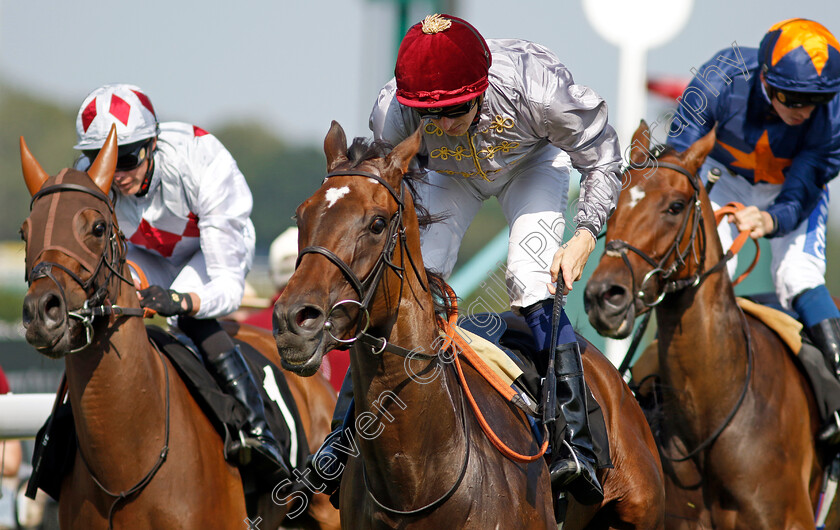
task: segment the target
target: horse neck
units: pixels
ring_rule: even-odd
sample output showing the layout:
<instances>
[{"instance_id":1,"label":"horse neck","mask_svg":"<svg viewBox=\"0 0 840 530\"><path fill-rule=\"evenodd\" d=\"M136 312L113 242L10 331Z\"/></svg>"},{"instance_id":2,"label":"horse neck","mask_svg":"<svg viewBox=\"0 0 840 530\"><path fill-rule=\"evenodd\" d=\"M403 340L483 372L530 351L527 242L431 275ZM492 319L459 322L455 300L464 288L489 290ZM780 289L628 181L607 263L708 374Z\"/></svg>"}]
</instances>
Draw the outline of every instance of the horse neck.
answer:
<instances>
[{"instance_id":1,"label":"horse neck","mask_svg":"<svg viewBox=\"0 0 840 530\"><path fill-rule=\"evenodd\" d=\"M156 426L160 426L161 440L164 432L164 373L162 364L152 351L142 318L109 316L107 321L95 322L93 341L88 347L65 358L68 392L73 411L77 436L83 456L94 475L109 489L131 486L121 482L121 473L130 474L136 479L132 465L149 466L144 456L152 453L149 448L149 436L140 432L157 434ZM123 307L139 307L135 290L120 282L120 292L113 304Z\"/></svg>"},{"instance_id":2,"label":"horse neck","mask_svg":"<svg viewBox=\"0 0 840 530\"><path fill-rule=\"evenodd\" d=\"M668 295L656 309L660 366L665 368L666 386L682 389L677 399L685 401L694 401L693 410L716 401L708 399L709 389L714 389L719 397L725 398L727 393L737 394L742 387L745 374L746 350L743 317L737 305L727 268L722 265L720 269L706 276L698 287L690 287ZM705 254L706 271L722 259L721 249L719 243L706 245ZM716 227L710 222L706 222L706 233L711 237L715 235ZM731 384L722 386L721 374L726 374Z\"/></svg>"},{"instance_id":3,"label":"horse neck","mask_svg":"<svg viewBox=\"0 0 840 530\"><path fill-rule=\"evenodd\" d=\"M356 437L372 491L397 506L411 506L422 501L429 489L424 487L426 469L437 470L435 477L456 480L450 474L459 471L449 464L448 451L440 451L441 446L457 452L464 447L459 390L451 378L452 372L444 361L410 360L387 351L377 355L372 354L369 347L357 346L352 349L351 362L356 408ZM407 263L405 277L408 284L403 286L396 319L386 336L389 343L425 355L438 354L440 333L436 323L432 297L420 285ZM421 272L423 284L428 285L425 275Z\"/></svg>"}]
</instances>

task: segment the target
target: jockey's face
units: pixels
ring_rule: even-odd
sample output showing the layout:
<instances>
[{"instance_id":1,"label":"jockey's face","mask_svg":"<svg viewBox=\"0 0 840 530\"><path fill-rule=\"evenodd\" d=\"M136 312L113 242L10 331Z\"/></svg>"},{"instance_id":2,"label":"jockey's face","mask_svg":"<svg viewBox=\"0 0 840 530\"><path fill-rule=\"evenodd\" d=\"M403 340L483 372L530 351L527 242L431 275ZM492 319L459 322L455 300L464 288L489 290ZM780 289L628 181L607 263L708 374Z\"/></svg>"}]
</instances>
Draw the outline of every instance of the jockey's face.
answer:
<instances>
[{"instance_id":1,"label":"jockey's face","mask_svg":"<svg viewBox=\"0 0 840 530\"><path fill-rule=\"evenodd\" d=\"M128 196L134 195L140 191L150 161L147 157L140 165L133 169L125 171L123 170L116 170L114 176L114 184L121 194Z\"/></svg>"},{"instance_id":2,"label":"jockey's face","mask_svg":"<svg viewBox=\"0 0 840 530\"><path fill-rule=\"evenodd\" d=\"M446 134L450 136L458 136L466 134L478 110L478 106L476 105L465 115L456 118L442 117L437 119L430 120Z\"/></svg>"},{"instance_id":3,"label":"jockey's face","mask_svg":"<svg viewBox=\"0 0 840 530\"><path fill-rule=\"evenodd\" d=\"M816 107L815 105L809 105L795 108L787 107L775 98L771 98L772 106L775 112L777 113L784 123L790 126L798 126L805 122L810 116Z\"/></svg>"}]
</instances>

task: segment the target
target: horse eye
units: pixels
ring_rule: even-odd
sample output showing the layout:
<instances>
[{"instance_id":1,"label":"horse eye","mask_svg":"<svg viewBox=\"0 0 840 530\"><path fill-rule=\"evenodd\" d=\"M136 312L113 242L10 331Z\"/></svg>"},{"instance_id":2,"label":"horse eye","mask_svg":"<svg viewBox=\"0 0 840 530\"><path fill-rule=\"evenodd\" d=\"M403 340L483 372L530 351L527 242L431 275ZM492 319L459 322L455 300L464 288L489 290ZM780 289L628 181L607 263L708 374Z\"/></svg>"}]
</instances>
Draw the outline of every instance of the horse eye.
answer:
<instances>
[{"instance_id":1,"label":"horse eye","mask_svg":"<svg viewBox=\"0 0 840 530\"><path fill-rule=\"evenodd\" d=\"M676 202L671 203L667 211L668 214L673 215L679 214L685 207L685 203L678 201L674 201Z\"/></svg>"},{"instance_id":2,"label":"horse eye","mask_svg":"<svg viewBox=\"0 0 840 530\"><path fill-rule=\"evenodd\" d=\"M369 228L372 233L377 234L382 233L386 226L386 223L383 217L376 217L371 224Z\"/></svg>"},{"instance_id":3,"label":"horse eye","mask_svg":"<svg viewBox=\"0 0 840 530\"><path fill-rule=\"evenodd\" d=\"M92 234L96 237L101 237L105 234L106 230L106 226L103 220L95 223L92 229Z\"/></svg>"}]
</instances>

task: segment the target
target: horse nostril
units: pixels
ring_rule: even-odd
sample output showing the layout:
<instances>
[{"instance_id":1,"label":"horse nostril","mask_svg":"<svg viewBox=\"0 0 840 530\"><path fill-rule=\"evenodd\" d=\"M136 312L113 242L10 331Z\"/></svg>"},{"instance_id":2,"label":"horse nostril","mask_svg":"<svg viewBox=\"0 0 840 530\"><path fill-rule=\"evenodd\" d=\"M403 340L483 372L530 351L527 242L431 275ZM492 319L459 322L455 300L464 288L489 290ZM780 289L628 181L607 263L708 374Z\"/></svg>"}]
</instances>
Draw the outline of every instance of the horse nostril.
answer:
<instances>
[{"instance_id":1,"label":"horse nostril","mask_svg":"<svg viewBox=\"0 0 840 530\"><path fill-rule=\"evenodd\" d=\"M619 307L624 305L627 297L627 291L624 287L617 285L611 285L610 287L604 290L601 297L604 303L614 307Z\"/></svg>"},{"instance_id":2,"label":"horse nostril","mask_svg":"<svg viewBox=\"0 0 840 530\"><path fill-rule=\"evenodd\" d=\"M316 306L310 305L304 305L293 314L292 322L294 327L300 330L310 332L318 331L323 324L325 319L325 316L322 310Z\"/></svg>"},{"instance_id":3,"label":"horse nostril","mask_svg":"<svg viewBox=\"0 0 840 530\"><path fill-rule=\"evenodd\" d=\"M62 301L58 296L52 293L47 293L40 300L41 312L44 322L48 324L53 323L59 323L63 321L64 315L64 310Z\"/></svg>"}]
</instances>

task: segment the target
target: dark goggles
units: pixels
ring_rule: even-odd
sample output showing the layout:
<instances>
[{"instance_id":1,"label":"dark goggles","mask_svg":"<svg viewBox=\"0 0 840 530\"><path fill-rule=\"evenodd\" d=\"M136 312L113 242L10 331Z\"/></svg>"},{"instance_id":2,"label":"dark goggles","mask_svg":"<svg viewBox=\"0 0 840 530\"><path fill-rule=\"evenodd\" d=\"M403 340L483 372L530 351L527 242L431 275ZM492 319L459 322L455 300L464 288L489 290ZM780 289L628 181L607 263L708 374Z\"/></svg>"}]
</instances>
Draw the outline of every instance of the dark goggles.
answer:
<instances>
[{"instance_id":1,"label":"dark goggles","mask_svg":"<svg viewBox=\"0 0 840 530\"><path fill-rule=\"evenodd\" d=\"M422 118L435 119L448 118L453 119L462 117L469 113L476 105L479 98L475 98L460 105L442 107L422 108L418 108L416 109Z\"/></svg>"},{"instance_id":2,"label":"dark goggles","mask_svg":"<svg viewBox=\"0 0 840 530\"><path fill-rule=\"evenodd\" d=\"M151 151L152 138L119 147L116 167L115 171L130 171L135 169L141 165L148 157ZM87 150L83 153L92 163L99 154L99 150Z\"/></svg>"},{"instance_id":3,"label":"dark goggles","mask_svg":"<svg viewBox=\"0 0 840 530\"><path fill-rule=\"evenodd\" d=\"M808 106L817 106L827 104L835 97L836 93L824 93L798 92L786 91L778 89L774 89L774 97L783 105L789 108L800 108Z\"/></svg>"}]
</instances>

